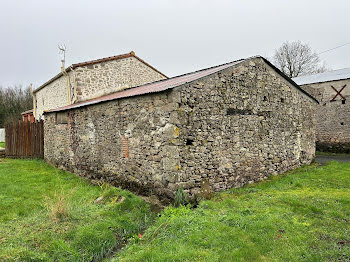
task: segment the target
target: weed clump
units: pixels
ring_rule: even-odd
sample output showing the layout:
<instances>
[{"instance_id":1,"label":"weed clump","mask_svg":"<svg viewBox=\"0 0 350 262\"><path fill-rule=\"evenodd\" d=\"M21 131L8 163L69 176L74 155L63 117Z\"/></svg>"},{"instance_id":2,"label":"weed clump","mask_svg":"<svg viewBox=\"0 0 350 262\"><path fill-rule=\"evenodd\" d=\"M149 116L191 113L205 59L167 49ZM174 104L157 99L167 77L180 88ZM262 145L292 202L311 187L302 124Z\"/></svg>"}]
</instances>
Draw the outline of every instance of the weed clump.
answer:
<instances>
[{"instance_id":1,"label":"weed clump","mask_svg":"<svg viewBox=\"0 0 350 262\"><path fill-rule=\"evenodd\" d=\"M181 205L185 206L190 203L189 202L186 192L181 188L179 188L175 194L174 202L174 206L177 207L181 206Z\"/></svg>"},{"instance_id":2,"label":"weed clump","mask_svg":"<svg viewBox=\"0 0 350 262\"><path fill-rule=\"evenodd\" d=\"M55 192L53 197L52 198L48 197L46 197L46 207L48 211L49 215L50 218L56 223L60 222L69 216L69 201L67 200L67 196L61 192L60 193L56 192Z\"/></svg>"}]
</instances>

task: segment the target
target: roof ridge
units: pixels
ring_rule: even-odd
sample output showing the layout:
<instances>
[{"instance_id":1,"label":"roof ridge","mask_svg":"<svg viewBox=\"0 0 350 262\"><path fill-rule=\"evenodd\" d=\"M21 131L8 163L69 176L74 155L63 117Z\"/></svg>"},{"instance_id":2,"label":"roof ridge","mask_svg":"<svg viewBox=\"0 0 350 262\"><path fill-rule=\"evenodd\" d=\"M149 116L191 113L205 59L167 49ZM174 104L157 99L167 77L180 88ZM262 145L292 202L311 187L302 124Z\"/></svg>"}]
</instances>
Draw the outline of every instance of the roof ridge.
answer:
<instances>
[{"instance_id":1,"label":"roof ridge","mask_svg":"<svg viewBox=\"0 0 350 262\"><path fill-rule=\"evenodd\" d=\"M115 60L118 59L127 58L135 55L135 53L136 52L132 51L131 52L123 54L112 56L96 59L87 61L74 64L70 65L74 68L72 69L79 67L93 64L100 63L107 61Z\"/></svg>"}]
</instances>

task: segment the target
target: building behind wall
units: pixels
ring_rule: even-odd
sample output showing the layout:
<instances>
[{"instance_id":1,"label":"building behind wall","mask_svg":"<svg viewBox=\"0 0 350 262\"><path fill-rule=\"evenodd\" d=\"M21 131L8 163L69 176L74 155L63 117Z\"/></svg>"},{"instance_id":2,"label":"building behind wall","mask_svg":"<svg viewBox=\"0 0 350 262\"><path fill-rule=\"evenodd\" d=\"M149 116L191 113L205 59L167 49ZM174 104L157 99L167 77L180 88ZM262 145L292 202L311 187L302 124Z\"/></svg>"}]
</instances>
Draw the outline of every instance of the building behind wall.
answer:
<instances>
[{"instance_id":1,"label":"building behind wall","mask_svg":"<svg viewBox=\"0 0 350 262\"><path fill-rule=\"evenodd\" d=\"M171 200L178 188L182 188L192 196L200 194L208 189L219 191L261 180L272 174L278 174L311 162L315 152L315 109L317 101L288 78L266 60L260 57L254 57L137 87L102 97L53 110L45 114L45 159L50 163L94 180L101 180L130 189L139 193L153 193Z\"/></svg>"},{"instance_id":2,"label":"building behind wall","mask_svg":"<svg viewBox=\"0 0 350 262\"><path fill-rule=\"evenodd\" d=\"M60 107L84 101L115 92L167 78L166 76L140 58L136 56L134 52L129 53L71 65L60 73L33 91L33 98L34 116L36 120L42 119L43 112Z\"/></svg>"},{"instance_id":3,"label":"building behind wall","mask_svg":"<svg viewBox=\"0 0 350 262\"><path fill-rule=\"evenodd\" d=\"M35 121L33 113L33 110L29 110L21 113L22 117L22 121L25 122L27 121L33 123Z\"/></svg>"},{"instance_id":4,"label":"building behind wall","mask_svg":"<svg viewBox=\"0 0 350 262\"><path fill-rule=\"evenodd\" d=\"M305 90L314 96L320 103L317 110L316 119L316 143L317 149L321 151L340 152L350 153L350 88L350 68L338 70L313 75L294 78L293 80Z\"/></svg>"},{"instance_id":5,"label":"building behind wall","mask_svg":"<svg viewBox=\"0 0 350 262\"><path fill-rule=\"evenodd\" d=\"M0 142L5 142L5 128L0 128Z\"/></svg>"}]
</instances>

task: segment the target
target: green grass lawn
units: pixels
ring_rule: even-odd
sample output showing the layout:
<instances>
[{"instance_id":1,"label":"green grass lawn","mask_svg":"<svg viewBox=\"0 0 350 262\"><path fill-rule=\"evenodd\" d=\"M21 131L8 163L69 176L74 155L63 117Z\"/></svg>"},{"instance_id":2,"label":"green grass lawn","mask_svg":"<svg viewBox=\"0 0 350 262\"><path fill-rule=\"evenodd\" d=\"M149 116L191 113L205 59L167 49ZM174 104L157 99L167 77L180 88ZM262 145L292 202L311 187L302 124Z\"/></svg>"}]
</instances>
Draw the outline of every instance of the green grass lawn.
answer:
<instances>
[{"instance_id":1,"label":"green grass lawn","mask_svg":"<svg viewBox=\"0 0 350 262\"><path fill-rule=\"evenodd\" d=\"M59 171L39 160L18 160L0 159L0 261L100 261L124 244L127 240L138 236L154 219L156 215L152 213L149 206L138 197L128 192L104 185L100 186L94 186L70 173ZM100 202L95 203L96 199L101 196L105 197Z\"/></svg>"},{"instance_id":2,"label":"green grass lawn","mask_svg":"<svg viewBox=\"0 0 350 262\"><path fill-rule=\"evenodd\" d=\"M140 240L136 239L123 249L113 261L350 261L350 164L333 162L325 166L319 167L305 167L287 174L273 177L266 181L239 189L233 189L227 192L218 194L211 200L201 202L198 208L190 209L186 207L178 208L168 207L154 224L148 228Z\"/></svg>"},{"instance_id":3,"label":"green grass lawn","mask_svg":"<svg viewBox=\"0 0 350 262\"><path fill-rule=\"evenodd\" d=\"M0 142L0 147L5 148L5 142Z\"/></svg>"},{"instance_id":4,"label":"green grass lawn","mask_svg":"<svg viewBox=\"0 0 350 262\"><path fill-rule=\"evenodd\" d=\"M57 170L39 160L18 160L0 159L0 261L176 261L350 261L350 164L333 162L325 166L318 167L314 166L302 168L284 175L276 176L260 183L218 194L211 200L202 201L197 208L182 207L178 208L167 207L157 219L148 205L138 197L126 191L104 185L94 186L70 173ZM118 253L114 253L127 242L127 246ZM104 196L100 202L94 203L99 196ZM140 232L143 235L141 239L137 236Z\"/></svg>"}]
</instances>

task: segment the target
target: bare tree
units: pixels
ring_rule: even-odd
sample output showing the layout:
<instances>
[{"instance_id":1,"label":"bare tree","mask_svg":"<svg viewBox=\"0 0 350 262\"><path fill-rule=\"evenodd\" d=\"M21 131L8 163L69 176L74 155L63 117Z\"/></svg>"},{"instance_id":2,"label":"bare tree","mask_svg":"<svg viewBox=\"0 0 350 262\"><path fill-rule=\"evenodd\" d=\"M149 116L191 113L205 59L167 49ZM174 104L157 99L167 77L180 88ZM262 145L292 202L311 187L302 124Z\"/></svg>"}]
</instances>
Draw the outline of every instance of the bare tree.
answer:
<instances>
[{"instance_id":1,"label":"bare tree","mask_svg":"<svg viewBox=\"0 0 350 262\"><path fill-rule=\"evenodd\" d=\"M309 45L305 44L300 41L288 42L288 41L283 43L281 47L276 50L273 57L273 61L276 66L284 73L291 78L299 76L312 74L319 73L327 71L327 68L324 63L322 65L319 57L317 53L313 51Z\"/></svg>"},{"instance_id":2,"label":"bare tree","mask_svg":"<svg viewBox=\"0 0 350 262\"><path fill-rule=\"evenodd\" d=\"M5 123L15 121L21 119L21 112L28 110L33 108L32 95L29 87L23 88L22 86L18 86L3 88L0 85L0 128L3 127Z\"/></svg>"}]
</instances>

